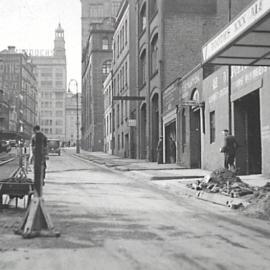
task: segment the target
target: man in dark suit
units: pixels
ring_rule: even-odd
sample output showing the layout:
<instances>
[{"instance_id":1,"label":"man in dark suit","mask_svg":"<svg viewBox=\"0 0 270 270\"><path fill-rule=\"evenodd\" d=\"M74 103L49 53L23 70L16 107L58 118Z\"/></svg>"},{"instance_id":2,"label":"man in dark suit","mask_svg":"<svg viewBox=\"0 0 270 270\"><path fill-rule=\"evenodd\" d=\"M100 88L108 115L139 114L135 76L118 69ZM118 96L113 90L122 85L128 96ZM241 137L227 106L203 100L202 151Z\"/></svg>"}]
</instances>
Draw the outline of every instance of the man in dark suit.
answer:
<instances>
[{"instance_id":1,"label":"man in dark suit","mask_svg":"<svg viewBox=\"0 0 270 270\"><path fill-rule=\"evenodd\" d=\"M230 134L228 129L224 129L223 131L224 137L224 145L221 149L220 151L224 153L224 167L227 169L234 169L235 171L235 157L238 146L238 144L234 136Z\"/></svg>"},{"instance_id":2,"label":"man in dark suit","mask_svg":"<svg viewBox=\"0 0 270 270\"><path fill-rule=\"evenodd\" d=\"M35 174L40 175L38 174L42 173L43 186L45 184L44 180L45 178L47 165L46 167L46 161L48 153L47 150L47 138L40 130L40 126L37 125L33 128L34 134L32 137L31 143L33 156L34 160L34 168ZM37 153L39 153L42 155L38 156L37 157ZM41 167L42 172L39 172L39 170ZM38 149L38 148L42 151L37 151Z\"/></svg>"}]
</instances>

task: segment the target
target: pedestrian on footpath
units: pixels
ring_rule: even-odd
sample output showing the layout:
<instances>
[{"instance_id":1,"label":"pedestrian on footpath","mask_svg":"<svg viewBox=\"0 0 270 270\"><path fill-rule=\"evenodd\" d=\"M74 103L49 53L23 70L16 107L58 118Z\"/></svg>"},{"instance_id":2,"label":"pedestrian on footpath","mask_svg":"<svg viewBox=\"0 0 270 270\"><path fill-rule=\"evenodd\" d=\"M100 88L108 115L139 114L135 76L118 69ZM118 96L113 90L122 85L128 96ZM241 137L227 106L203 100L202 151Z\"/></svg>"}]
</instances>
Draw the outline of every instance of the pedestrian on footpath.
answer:
<instances>
[{"instance_id":1,"label":"pedestrian on footpath","mask_svg":"<svg viewBox=\"0 0 270 270\"><path fill-rule=\"evenodd\" d=\"M157 163L159 164L163 164L163 138L164 137L160 136L157 147Z\"/></svg>"},{"instance_id":2,"label":"pedestrian on footpath","mask_svg":"<svg viewBox=\"0 0 270 270\"><path fill-rule=\"evenodd\" d=\"M46 175L46 170L47 166L46 163L46 159L48 159L47 142L47 137L40 131L40 127L41 126L37 125L33 128L34 134L31 140L32 156L35 163L35 155L36 139L38 135L39 137L40 135L43 146L42 161L43 159L43 185L45 184L44 180Z\"/></svg>"},{"instance_id":3,"label":"pedestrian on footpath","mask_svg":"<svg viewBox=\"0 0 270 270\"><path fill-rule=\"evenodd\" d=\"M169 149L170 163L176 163L176 146L175 142L172 137L169 137Z\"/></svg>"},{"instance_id":4,"label":"pedestrian on footpath","mask_svg":"<svg viewBox=\"0 0 270 270\"><path fill-rule=\"evenodd\" d=\"M224 153L224 167L227 169L234 170L235 172L235 159L236 153L238 146L238 144L234 136L230 134L228 129L224 129L223 131L224 139L224 145L220 150L220 152Z\"/></svg>"}]
</instances>

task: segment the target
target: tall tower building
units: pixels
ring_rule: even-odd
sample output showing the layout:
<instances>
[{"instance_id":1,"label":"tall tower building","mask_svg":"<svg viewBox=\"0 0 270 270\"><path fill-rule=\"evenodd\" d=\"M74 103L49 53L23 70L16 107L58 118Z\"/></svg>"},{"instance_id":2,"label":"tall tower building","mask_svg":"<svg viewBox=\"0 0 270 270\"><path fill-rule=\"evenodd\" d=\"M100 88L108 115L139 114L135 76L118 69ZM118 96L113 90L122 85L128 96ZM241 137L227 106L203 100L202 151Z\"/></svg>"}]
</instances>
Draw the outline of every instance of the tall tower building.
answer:
<instances>
[{"instance_id":1,"label":"tall tower building","mask_svg":"<svg viewBox=\"0 0 270 270\"><path fill-rule=\"evenodd\" d=\"M87 42L89 36L90 30L90 24L93 23L102 23L103 19L109 17L116 17L119 8L122 1L123 0L81 0L81 10L82 18L81 16L82 34L82 52L83 52Z\"/></svg>"},{"instance_id":2,"label":"tall tower building","mask_svg":"<svg viewBox=\"0 0 270 270\"><path fill-rule=\"evenodd\" d=\"M65 97L67 85L66 62L64 31L60 23L59 24L55 31L54 47L53 52L49 55L45 55L33 56L32 58L35 65L35 72L38 83L39 96L38 99L38 122L41 127L41 130L50 138L59 139L63 141L65 140Z\"/></svg>"}]
</instances>

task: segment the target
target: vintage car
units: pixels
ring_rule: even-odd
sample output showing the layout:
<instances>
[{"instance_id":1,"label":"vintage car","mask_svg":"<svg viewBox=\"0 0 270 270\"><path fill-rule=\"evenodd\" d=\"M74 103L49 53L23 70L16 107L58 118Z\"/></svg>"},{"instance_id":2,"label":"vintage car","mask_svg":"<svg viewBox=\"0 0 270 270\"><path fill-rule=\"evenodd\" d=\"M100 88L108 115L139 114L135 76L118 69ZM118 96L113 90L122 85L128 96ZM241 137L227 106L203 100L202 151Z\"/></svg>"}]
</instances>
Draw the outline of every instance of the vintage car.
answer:
<instances>
[{"instance_id":1,"label":"vintage car","mask_svg":"<svg viewBox=\"0 0 270 270\"><path fill-rule=\"evenodd\" d=\"M60 140L56 139L48 139L47 145L48 149L48 154L58 154L59 157L61 154L61 144Z\"/></svg>"}]
</instances>

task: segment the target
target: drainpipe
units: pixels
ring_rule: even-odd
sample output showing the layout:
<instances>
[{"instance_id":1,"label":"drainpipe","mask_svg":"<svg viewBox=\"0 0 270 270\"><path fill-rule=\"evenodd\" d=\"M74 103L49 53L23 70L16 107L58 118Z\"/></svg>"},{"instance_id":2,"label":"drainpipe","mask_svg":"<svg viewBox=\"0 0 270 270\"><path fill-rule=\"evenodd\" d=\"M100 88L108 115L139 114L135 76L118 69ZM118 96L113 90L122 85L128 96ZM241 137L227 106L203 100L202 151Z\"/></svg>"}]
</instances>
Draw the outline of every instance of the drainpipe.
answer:
<instances>
[{"instance_id":1,"label":"drainpipe","mask_svg":"<svg viewBox=\"0 0 270 270\"><path fill-rule=\"evenodd\" d=\"M232 70L231 65L228 65L228 111L229 109L228 116L228 128L230 133L232 134L232 113L231 96L231 76ZM229 10L228 15L228 19L230 23L231 20L231 16L232 16L231 12L232 4L231 0L227 0L229 1L228 4Z\"/></svg>"}]
</instances>

